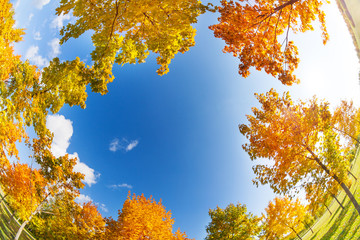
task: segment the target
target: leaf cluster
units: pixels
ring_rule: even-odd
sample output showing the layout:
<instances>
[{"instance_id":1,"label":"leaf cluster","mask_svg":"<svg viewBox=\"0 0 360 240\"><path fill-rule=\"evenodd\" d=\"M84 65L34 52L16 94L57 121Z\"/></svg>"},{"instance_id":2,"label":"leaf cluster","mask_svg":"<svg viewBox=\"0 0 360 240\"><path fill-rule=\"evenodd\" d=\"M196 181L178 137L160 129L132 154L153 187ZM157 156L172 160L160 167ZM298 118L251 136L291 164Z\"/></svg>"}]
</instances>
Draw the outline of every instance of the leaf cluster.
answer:
<instances>
[{"instance_id":1,"label":"leaf cluster","mask_svg":"<svg viewBox=\"0 0 360 240\"><path fill-rule=\"evenodd\" d=\"M208 27L214 31L214 36L224 40L226 44L222 52L231 53L240 60L239 69L239 74L246 78L250 73L250 68L253 67L257 70L263 70L267 73L278 78L284 85L289 85L300 82L293 73L299 64L298 50L295 44L289 40L289 31L295 32L304 32L308 30L313 30L313 21L317 19L319 21L322 31L324 45L328 39L325 23L325 15L321 8L322 4L327 1L315 0L300 1L298 0L285 1L265 0L253 0L255 1L243 0L236 1L230 0L222 0L221 5L218 9L220 16L218 19L219 23Z\"/></svg>"},{"instance_id":2,"label":"leaf cluster","mask_svg":"<svg viewBox=\"0 0 360 240\"><path fill-rule=\"evenodd\" d=\"M259 233L261 229L260 222L261 218L247 212L246 205L236 204L238 205L230 204L224 209L218 207L215 209L210 209L209 214L211 221L206 229L207 235L206 240L241 240L254 239Z\"/></svg>"},{"instance_id":3,"label":"leaf cluster","mask_svg":"<svg viewBox=\"0 0 360 240\"><path fill-rule=\"evenodd\" d=\"M197 17L206 11L209 7L202 4L197 0L183 1L185 0L150 0L143 1L114 0L95 0L87 1L61 0L59 9L57 7L57 15L72 13L72 15L77 19L75 24L69 24L61 30L62 39L61 44L67 41L71 38L77 38L85 32L89 30L93 31L92 39L95 49L91 54L94 64L92 68L96 76L101 76L98 80L103 84L109 83L113 79L112 72L112 66L115 62L121 65L128 63L132 64L136 63L143 63L151 51L152 53L158 54L157 61L160 67L156 72L160 75L166 74L169 71L168 66L174 57L178 52L183 53L189 50L195 43L194 39L196 31L191 25L197 22ZM103 85L102 89L95 88L95 91L106 91Z\"/></svg>"},{"instance_id":4,"label":"leaf cluster","mask_svg":"<svg viewBox=\"0 0 360 240\"><path fill-rule=\"evenodd\" d=\"M306 215L307 210L305 206L301 204L297 198L295 201L286 196L282 198L275 198L273 201L269 202L268 206L265 210L266 212L265 221L262 234L261 235L261 239L284 239L286 235L286 237L294 237L301 231L304 226L304 222Z\"/></svg>"},{"instance_id":5,"label":"leaf cluster","mask_svg":"<svg viewBox=\"0 0 360 240\"><path fill-rule=\"evenodd\" d=\"M106 219L106 225L105 239L133 240L142 239L174 240L189 240L185 233L181 233L179 229L174 233L172 233L172 226L174 221L171 217L171 212L165 210L164 206L160 202L156 202L151 196L148 200L143 195L139 196L133 195L131 198L130 191L128 197L124 204L122 209L119 213L117 221L111 218L112 217Z\"/></svg>"}]
</instances>

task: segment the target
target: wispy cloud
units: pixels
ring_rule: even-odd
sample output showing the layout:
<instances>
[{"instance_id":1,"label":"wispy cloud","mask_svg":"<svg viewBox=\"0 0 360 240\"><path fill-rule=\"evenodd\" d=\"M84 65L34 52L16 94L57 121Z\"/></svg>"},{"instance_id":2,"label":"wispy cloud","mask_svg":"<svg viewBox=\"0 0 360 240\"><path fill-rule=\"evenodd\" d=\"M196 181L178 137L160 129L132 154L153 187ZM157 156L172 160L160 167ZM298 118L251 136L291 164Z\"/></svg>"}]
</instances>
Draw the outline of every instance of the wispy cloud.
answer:
<instances>
[{"instance_id":1,"label":"wispy cloud","mask_svg":"<svg viewBox=\"0 0 360 240\"><path fill-rule=\"evenodd\" d=\"M63 156L67 153L67 149L70 144L70 140L73 134L73 130L72 123L73 122L67 119L62 115L49 115L47 118L47 122L46 127L54 134L53 141L51 146L51 150L55 157ZM96 183L98 178L100 177L100 174L95 172L95 170L91 168L83 162L81 162L77 152L68 155L71 158L76 158L77 162L74 167L74 171L85 174L83 182L90 186Z\"/></svg>"},{"instance_id":2,"label":"wispy cloud","mask_svg":"<svg viewBox=\"0 0 360 240\"><path fill-rule=\"evenodd\" d=\"M17 0L14 5L14 9L16 10L19 6L20 4L20 0Z\"/></svg>"},{"instance_id":3,"label":"wispy cloud","mask_svg":"<svg viewBox=\"0 0 360 240\"><path fill-rule=\"evenodd\" d=\"M38 31L34 33L34 40L41 40L42 39L41 36L40 32Z\"/></svg>"},{"instance_id":4,"label":"wispy cloud","mask_svg":"<svg viewBox=\"0 0 360 240\"><path fill-rule=\"evenodd\" d=\"M107 212L108 212L108 210L105 204L100 203L96 202L93 201L93 200L90 196L82 194L80 194L75 200L78 204L82 204L90 202L94 202L93 203L94 204L99 207L102 211Z\"/></svg>"},{"instance_id":5,"label":"wispy cloud","mask_svg":"<svg viewBox=\"0 0 360 240\"><path fill-rule=\"evenodd\" d=\"M108 210L105 204L97 204L102 211L107 212L108 212Z\"/></svg>"},{"instance_id":6,"label":"wispy cloud","mask_svg":"<svg viewBox=\"0 0 360 240\"><path fill-rule=\"evenodd\" d=\"M117 184L111 185L108 187L115 190L123 188L132 189L133 187L134 186L124 183L120 184Z\"/></svg>"},{"instance_id":7,"label":"wispy cloud","mask_svg":"<svg viewBox=\"0 0 360 240\"><path fill-rule=\"evenodd\" d=\"M114 138L110 144L109 149L109 150L113 152L115 152L119 149L120 143L119 139L115 138L115 140Z\"/></svg>"},{"instance_id":8,"label":"wispy cloud","mask_svg":"<svg viewBox=\"0 0 360 240\"><path fill-rule=\"evenodd\" d=\"M31 62L39 67L43 67L47 65L49 63L47 59L43 57L38 53L39 51L39 47L37 46L32 45L27 51L25 55L25 58L29 60Z\"/></svg>"},{"instance_id":9,"label":"wispy cloud","mask_svg":"<svg viewBox=\"0 0 360 240\"><path fill-rule=\"evenodd\" d=\"M42 7L46 5L51 1L49 0L33 0L33 4L34 4L36 8L40 9L44 8Z\"/></svg>"},{"instance_id":10,"label":"wispy cloud","mask_svg":"<svg viewBox=\"0 0 360 240\"><path fill-rule=\"evenodd\" d=\"M51 46L51 52L50 50L49 56L50 58L54 58L58 56L61 52L60 51L60 42L59 44L60 40L57 38L52 39L49 43L50 48Z\"/></svg>"},{"instance_id":11,"label":"wispy cloud","mask_svg":"<svg viewBox=\"0 0 360 240\"><path fill-rule=\"evenodd\" d=\"M63 15L65 14L61 13L60 15L55 17L51 23L50 26L51 28L55 28L59 30L64 26L64 21L66 20L70 20L70 14Z\"/></svg>"},{"instance_id":12,"label":"wispy cloud","mask_svg":"<svg viewBox=\"0 0 360 240\"><path fill-rule=\"evenodd\" d=\"M137 140L132 140L130 141L125 138L122 138L121 142L118 138L116 138L111 141L109 148L110 151L115 152L119 150L123 150L127 152L130 151L136 147L139 143L139 141Z\"/></svg>"},{"instance_id":13,"label":"wispy cloud","mask_svg":"<svg viewBox=\"0 0 360 240\"><path fill-rule=\"evenodd\" d=\"M28 22L30 22L34 16L33 12L32 14L31 12L28 18Z\"/></svg>"}]
</instances>

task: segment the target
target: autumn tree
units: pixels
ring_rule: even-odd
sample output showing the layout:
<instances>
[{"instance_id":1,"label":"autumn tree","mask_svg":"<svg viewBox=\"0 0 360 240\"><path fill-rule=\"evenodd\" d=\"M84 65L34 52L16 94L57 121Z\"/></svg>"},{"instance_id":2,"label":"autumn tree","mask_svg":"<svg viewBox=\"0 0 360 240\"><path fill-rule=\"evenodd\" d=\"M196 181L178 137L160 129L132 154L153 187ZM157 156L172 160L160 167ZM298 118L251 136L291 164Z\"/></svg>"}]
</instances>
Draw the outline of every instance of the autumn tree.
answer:
<instances>
[{"instance_id":1,"label":"autumn tree","mask_svg":"<svg viewBox=\"0 0 360 240\"><path fill-rule=\"evenodd\" d=\"M15 210L19 218L23 221L14 239L19 239L22 231L35 215L39 214L44 208L49 199L53 198L60 194L66 193L76 196L78 193L78 189L83 187L83 183L81 182L84 174L73 172L73 168L76 163L76 159L69 159L67 155L57 158L53 157L50 153L47 157L52 159L45 160L48 164L46 169L32 169L26 164L21 164L19 163L13 164L8 168L1 171L0 178L3 191L9 196L12 209Z\"/></svg>"},{"instance_id":2,"label":"autumn tree","mask_svg":"<svg viewBox=\"0 0 360 240\"><path fill-rule=\"evenodd\" d=\"M18 217L23 220L29 218L32 212L34 212L42 200L40 196L45 195L45 180L41 174L40 170L32 169L26 164L14 163L5 169L1 169L0 174L0 181L2 190L6 196L9 196L9 202L12 210L16 212Z\"/></svg>"},{"instance_id":3,"label":"autumn tree","mask_svg":"<svg viewBox=\"0 0 360 240\"><path fill-rule=\"evenodd\" d=\"M243 240L252 239L259 234L261 228L260 224L261 218L247 212L246 205L236 204L238 205L230 204L224 209L218 207L215 209L210 209L209 213L211 220L209 224L206 229L207 235L206 240Z\"/></svg>"},{"instance_id":4,"label":"autumn tree","mask_svg":"<svg viewBox=\"0 0 360 240\"><path fill-rule=\"evenodd\" d=\"M32 226L33 232L37 239L77 239L81 240L92 239L101 239L105 229L105 222L94 203L90 202L79 204L75 201L73 194L69 194L69 192L63 192L52 199L48 201L41 214L33 221Z\"/></svg>"},{"instance_id":5,"label":"autumn tree","mask_svg":"<svg viewBox=\"0 0 360 240\"><path fill-rule=\"evenodd\" d=\"M333 128L337 131L342 134L342 135L348 142L348 146L352 148L355 144L359 144L360 142L358 139L360 132L360 110L357 108L355 108L353 102L351 101L348 102L344 100L342 100L340 105L336 108L331 119L331 123Z\"/></svg>"},{"instance_id":6,"label":"autumn tree","mask_svg":"<svg viewBox=\"0 0 360 240\"><path fill-rule=\"evenodd\" d=\"M0 36L1 34L0 41L0 81L7 82L9 78L9 76L20 60L20 56L14 54L13 46L14 42L18 42L18 41L22 40L22 35L24 34L23 29L14 29L15 20L13 18L14 12L12 8L12 4L7 0L1 0L0 3L1 8L0 11L0 17L1 21L0 28Z\"/></svg>"},{"instance_id":7,"label":"autumn tree","mask_svg":"<svg viewBox=\"0 0 360 240\"><path fill-rule=\"evenodd\" d=\"M289 40L289 32L297 33L313 30L313 22L317 19L321 26L323 42L326 43L328 36L325 25L325 15L321 8L325 1L319 0L308 0L304 1L294 0L274 1L276 0L253 0L255 1L243 0L236 1L230 0L221 0L221 7L217 7L220 14L218 19L219 23L211 26L210 29L214 31L214 36L223 39L226 44L222 52L231 53L240 60L239 70L239 74L246 78L250 74L249 69L253 67L258 70L263 70L267 73L278 78L284 85L290 85L300 82L293 73L299 64L298 50L293 41Z\"/></svg>"},{"instance_id":8,"label":"autumn tree","mask_svg":"<svg viewBox=\"0 0 360 240\"><path fill-rule=\"evenodd\" d=\"M299 236L299 232L304 228L304 222L306 214L306 207L300 203L300 202L297 198L294 202L288 197L286 196L282 198L276 198L272 201L270 201L267 208L265 209L266 213L264 226L261 238L264 239L282 239L290 234L290 237L295 234L299 239L303 239Z\"/></svg>"},{"instance_id":9,"label":"autumn tree","mask_svg":"<svg viewBox=\"0 0 360 240\"><path fill-rule=\"evenodd\" d=\"M341 187L332 176L323 171L312 171L310 177L310 181L305 181L302 187L305 190L306 198L308 202L308 209L312 214L314 216L325 208L332 214L328 207L329 203L334 199L338 203L341 208L345 208L336 196L339 192ZM332 128L329 127L325 132L321 138L322 142L321 148L323 157L326 158L340 158L347 159L348 155L338 156L343 151L338 148L339 140L335 138L339 137L335 133ZM314 111L315 108L311 109ZM347 151L345 147L345 152Z\"/></svg>"},{"instance_id":10,"label":"autumn tree","mask_svg":"<svg viewBox=\"0 0 360 240\"><path fill-rule=\"evenodd\" d=\"M46 120L49 112L55 113L59 111L64 104L72 105L79 105L84 108L87 95L86 90L87 82L79 81L87 77L88 72L82 70L82 64L77 58L69 64L57 64L55 69L52 65L58 63L58 59L53 60L48 68L43 69L42 75L36 66L20 60L20 56L15 55L13 49L14 43L21 40L21 36L24 32L20 29L15 28L12 5L9 0L1 1L0 16L2 20L0 24L0 133L0 178L3 190L9 197L12 207L23 222L15 238L18 239L25 226L36 216L41 212L50 199L67 191L73 195L78 194L78 189L83 187L82 174L73 172L73 168L76 163L76 159L71 159L67 156L56 158L51 154L52 133L46 128ZM31 149L33 157L39 165L41 169L31 169L28 165L16 163L11 165L8 158L15 157L19 159L18 155L17 142L25 141L26 145ZM32 127L35 132L36 136L31 143L27 131L27 127Z\"/></svg>"},{"instance_id":11,"label":"autumn tree","mask_svg":"<svg viewBox=\"0 0 360 240\"><path fill-rule=\"evenodd\" d=\"M31 149L35 144L38 152L39 148L46 149L50 149L52 140L52 134L46 127L46 118L49 113L57 113L67 103L69 106L78 105L84 108L87 95L86 92L86 86L88 82L80 82L89 75L87 71L82 71L82 63L77 59L68 64L60 64L57 59L53 60L49 66L43 70L42 75L37 67L20 60L19 56L14 55L13 50L13 44L21 39L22 30L14 27L15 22L13 18L12 4L8 1L3 1L0 17L5 20L0 23L0 51L5 52L9 52L8 56L4 53L1 57L5 56L4 61L0 61L1 66L0 97L0 163L2 168L9 164L8 158L13 156L18 157L17 142L24 141ZM31 126L34 130L36 135L34 143L30 141L26 131ZM52 66L56 63L56 68Z\"/></svg>"},{"instance_id":12,"label":"autumn tree","mask_svg":"<svg viewBox=\"0 0 360 240\"><path fill-rule=\"evenodd\" d=\"M333 199L338 203L341 208L345 208L338 199L336 195L338 194L341 187L332 176L323 171L313 171L311 175L311 181L307 182L304 187L306 193L306 197L309 203L309 210L315 213L318 207L325 207L329 210L327 206L332 199ZM331 127L330 127L323 132L321 149L322 153L321 154L323 158L328 159L339 159L341 158L347 161L348 154L339 155L343 150L339 148L339 141L338 137L335 133ZM348 165L343 161L339 161L345 165L333 167L336 168L343 168L347 169ZM347 150L345 146L345 153Z\"/></svg>"},{"instance_id":13,"label":"autumn tree","mask_svg":"<svg viewBox=\"0 0 360 240\"><path fill-rule=\"evenodd\" d=\"M121 65L128 63L132 64L137 63L143 63L151 51L158 55L157 62L161 67L156 71L160 75L166 74L169 71L168 66L177 53L183 53L189 50L195 43L194 39L196 31L191 25L197 22L197 17L209 8L197 0L186 1L182 0L129 1L120 0L110 1L86 1L62 0L57 10L56 15L63 15L67 14L71 11L73 16L77 19L74 24L70 23L61 30L60 34L63 36L60 42L62 44L72 38L77 38L85 32L89 30L93 30L92 40L95 50L90 54L94 63L91 67L86 66L82 69L90 74L92 90L103 94L107 92L106 84L113 80L112 67L115 62ZM64 64L70 64L68 61Z\"/></svg>"},{"instance_id":14,"label":"autumn tree","mask_svg":"<svg viewBox=\"0 0 360 240\"><path fill-rule=\"evenodd\" d=\"M350 199L360 215L360 206L346 184L348 183L348 173L350 162L348 161L346 152L340 143L339 135L329 126L328 121L324 121L329 114L328 103L324 102L320 102L315 98L307 102L300 101L295 104L291 99L288 92L281 97L272 88L267 94L255 94L261 105L261 109L253 107L252 110L254 115L246 115L250 125L243 124L239 125L239 130L249 141L249 143L243 144L243 148L249 155L252 160L259 159L268 159L268 163L264 162L253 167L254 172L257 176L253 183L258 184L269 184L275 193L279 193L286 194L297 189L299 185L304 186L311 184L312 176L322 176L332 180L326 183L339 185ZM334 188L328 184L328 188Z\"/></svg>"},{"instance_id":15,"label":"autumn tree","mask_svg":"<svg viewBox=\"0 0 360 240\"><path fill-rule=\"evenodd\" d=\"M24 128L26 124L30 124L31 118L26 110L29 98L26 91L34 85L28 87L29 82L38 80L39 73L36 71L35 67L21 61L19 56L15 54L13 49L14 43L22 40L23 30L15 27L15 21L13 18L14 13L11 2L7 0L1 0L1 5L0 16L1 20L0 27L0 168L9 167L8 157L14 156L18 158L18 151L15 143L23 140L28 141L28 138ZM17 92L13 90L17 86L16 81L22 85ZM19 91L23 94L18 94ZM33 115L36 115L35 110Z\"/></svg>"},{"instance_id":16,"label":"autumn tree","mask_svg":"<svg viewBox=\"0 0 360 240\"><path fill-rule=\"evenodd\" d=\"M139 196L133 195L131 198L130 192L126 201L125 201L122 209L119 213L117 221L111 218L106 219L106 226L105 239L131 240L146 239L169 240L186 240L188 239L185 234L178 231L172 234L172 226L174 221L171 217L171 212L165 210L164 206L160 202L156 202L151 196L148 200L143 195Z\"/></svg>"}]
</instances>

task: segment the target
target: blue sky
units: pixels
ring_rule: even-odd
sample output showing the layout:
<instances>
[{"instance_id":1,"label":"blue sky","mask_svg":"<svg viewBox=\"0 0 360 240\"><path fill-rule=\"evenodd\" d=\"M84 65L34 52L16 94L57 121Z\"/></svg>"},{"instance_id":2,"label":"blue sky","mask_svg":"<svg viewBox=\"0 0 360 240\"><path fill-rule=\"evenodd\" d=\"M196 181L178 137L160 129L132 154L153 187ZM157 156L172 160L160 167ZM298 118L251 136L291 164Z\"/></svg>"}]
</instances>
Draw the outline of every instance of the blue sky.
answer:
<instances>
[{"instance_id":1,"label":"blue sky","mask_svg":"<svg viewBox=\"0 0 360 240\"><path fill-rule=\"evenodd\" d=\"M275 87L279 92L289 91L293 98L310 98L314 93L336 105L342 99L353 99L358 106L360 102L359 75L359 66L350 35L334 3L326 8L330 38L329 43L324 47L318 30L291 37L299 47L301 62L297 73L302 82L299 86L283 87L279 81L261 72L254 71L246 80L237 74L238 59L221 52L225 42L214 38L208 26L217 22L217 15L210 13L200 16L197 25L196 46L186 53L177 55L170 65L170 73L161 77L156 74L157 67L154 53L142 64L119 66L114 67L115 81L108 85L109 93L103 96L89 92L86 109L65 107L56 115L48 118L48 126L55 134L53 153L60 155L68 153L79 158L77 169L86 174L86 187L81 191L83 200L91 200L98 204L102 215L117 217L117 211L121 208L129 190L134 193L161 199L165 207L170 210L175 221L174 227L186 232L190 238L203 239L206 235L205 228L209 221L208 210L217 206L224 207L230 203L244 203L254 214L260 214L274 196L267 186L256 188L251 181L254 176L251 169L252 163L240 146L247 141L238 131L237 124L246 122L245 114L251 114L251 107L256 106L254 92L263 93ZM34 64L44 67L52 57L57 56L63 60L72 60L77 56L90 62L89 54L93 48L88 34L59 46L59 28L74 18L67 16L55 17L55 9L59 2L52 0L14 1L18 27L26 28L25 41L16 45L16 51ZM23 156L27 154L24 149Z\"/></svg>"}]
</instances>

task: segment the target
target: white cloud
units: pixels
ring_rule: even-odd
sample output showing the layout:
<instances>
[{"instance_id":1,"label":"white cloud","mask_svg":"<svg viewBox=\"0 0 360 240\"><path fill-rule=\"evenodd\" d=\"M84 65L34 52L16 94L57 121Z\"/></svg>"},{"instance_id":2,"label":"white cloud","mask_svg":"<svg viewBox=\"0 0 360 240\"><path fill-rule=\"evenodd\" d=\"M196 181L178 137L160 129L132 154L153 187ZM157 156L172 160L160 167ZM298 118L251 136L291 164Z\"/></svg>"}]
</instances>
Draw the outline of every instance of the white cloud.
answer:
<instances>
[{"instance_id":1,"label":"white cloud","mask_svg":"<svg viewBox=\"0 0 360 240\"><path fill-rule=\"evenodd\" d=\"M115 138L110 144L109 150L113 152L116 152L119 148L119 143L120 145L119 140L120 139Z\"/></svg>"},{"instance_id":2,"label":"white cloud","mask_svg":"<svg viewBox=\"0 0 360 240\"><path fill-rule=\"evenodd\" d=\"M34 15L35 14L31 13L28 18L28 22L30 22L32 19Z\"/></svg>"},{"instance_id":3,"label":"white cloud","mask_svg":"<svg viewBox=\"0 0 360 240\"><path fill-rule=\"evenodd\" d=\"M105 204L98 204L98 205L102 211L107 212L108 212L108 210Z\"/></svg>"},{"instance_id":4,"label":"white cloud","mask_svg":"<svg viewBox=\"0 0 360 240\"><path fill-rule=\"evenodd\" d=\"M114 189L125 188L131 189L133 188L132 185L131 185L124 183L122 184L117 184L111 185L108 187Z\"/></svg>"},{"instance_id":5,"label":"white cloud","mask_svg":"<svg viewBox=\"0 0 360 240\"><path fill-rule=\"evenodd\" d=\"M52 142L51 150L55 157L58 157L63 156L66 154L68 146L70 145L70 139L73 133L72 121L68 120L70 119L65 119L65 117L61 115L50 115L48 116L47 117L47 123L46 125L49 130L54 133L53 144Z\"/></svg>"},{"instance_id":6,"label":"white cloud","mask_svg":"<svg viewBox=\"0 0 360 240\"><path fill-rule=\"evenodd\" d=\"M54 38L54 40L53 38L49 44L51 47L51 53L50 51L49 56L50 58L54 58L56 57L61 53L60 50L60 42L59 44L60 40L58 38Z\"/></svg>"},{"instance_id":7,"label":"white cloud","mask_svg":"<svg viewBox=\"0 0 360 240\"><path fill-rule=\"evenodd\" d=\"M119 150L123 150L127 152L130 151L138 145L139 141L137 140L128 141L126 138L123 138L121 141L117 138L116 138L111 141L109 148L110 151L115 152Z\"/></svg>"},{"instance_id":8,"label":"white cloud","mask_svg":"<svg viewBox=\"0 0 360 240\"><path fill-rule=\"evenodd\" d=\"M46 5L51 1L49 0L33 0L33 4L34 4L36 8L41 9L43 9L41 8Z\"/></svg>"},{"instance_id":9,"label":"white cloud","mask_svg":"<svg viewBox=\"0 0 360 240\"><path fill-rule=\"evenodd\" d=\"M41 40L42 39L41 36L40 32L38 31L34 33L34 40Z\"/></svg>"},{"instance_id":10,"label":"white cloud","mask_svg":"<svg viewBox=\"0 0 360 240\"><path fill-rule=\"evenodd\" d=\"M139 142L137 141L139 140L134 140L130 142L126 147L126 151L130 151L137 146Z\"/></svg>"},{"instance_id":11,"label":"white cloud","mask_svg":"<svg viewBox=\"0 0 360 240\"><path fill-rule=\"evenodd\" d=\"M51 23L50 26L52 28L56 28L60 30L63 27L64 23L63 25L64 20L70 20L70 14L63 15L65 14L61 13L60 15L55 17Z\"/></svg>"},{"instance_id":12,"label":"white cloud","mask_svg":"<svg viewBox=\"0 0 360 240\"><path fill-rule=\"evenodd\" d=\"M97 181L97 178L101 176L100 175L99 173L95 173L95 170L89 167L89 166L82 162L80 160L77 153L75 152L74 154L70 154L69 157L74 158L76 157L77 158L77 162L75 166L74 165L74 170L75 172L79 172L85 175L83 181L85 183L89 185L90 187L93 183L94 185Z\"/></svg>"},{"instance_id":13,"label":"white cloud","mask_svg":"<svg viewBox=\"0 0 360 240\"><path fill-rule=\"evenodd\" d=\"M90 201L93 202L93 201L90 196L81 194L75 199L76 202L80 204L90 202Z\"/></svg>"},{"instance_id":14,"label":"white cloud","mask_svg":"<svg viewBox=\"0 0 360 240\"><path fill-rule=\"evenodd\" d=\"M47 118L47 122L46 127L54 134L53 141L51 146L51 150L55 157L63 156L67 153L67 149L70 144L70 140L73 133L72 121L68 119L61 115L48 115ZM95 173L95 170L90 167L84 163L80 161L78 154L76 152L68 155L71 158L77 158L77 162L74 167L74 171L85 174L83 182L90 186L96 183L97 179L100 175L99 173Z\"/></svg>"},{"instance_id":15,"label":"white cloud","mask_svg":"<svg viewBox=\"0 0 360 240\"><path fill-rule=\"evenodd\" d=\"M40 47L32 45L34 46L30 46L30 47L27 51L25 55L26 60L27 59L39 67L43 67L47 65L48 65L48 60L44 58L40 55L39 56L38 50L39 52L39 48Z\"/></svg>"}]
</instances>

